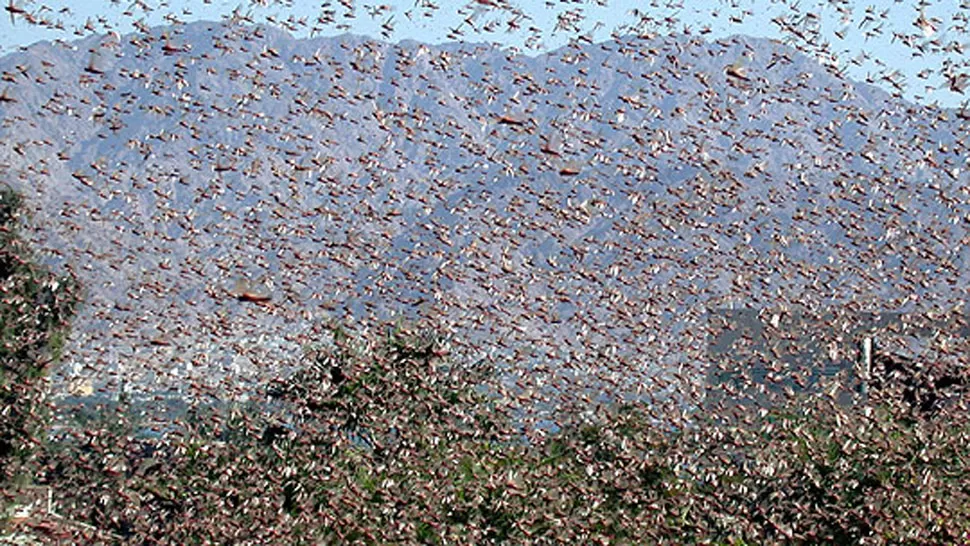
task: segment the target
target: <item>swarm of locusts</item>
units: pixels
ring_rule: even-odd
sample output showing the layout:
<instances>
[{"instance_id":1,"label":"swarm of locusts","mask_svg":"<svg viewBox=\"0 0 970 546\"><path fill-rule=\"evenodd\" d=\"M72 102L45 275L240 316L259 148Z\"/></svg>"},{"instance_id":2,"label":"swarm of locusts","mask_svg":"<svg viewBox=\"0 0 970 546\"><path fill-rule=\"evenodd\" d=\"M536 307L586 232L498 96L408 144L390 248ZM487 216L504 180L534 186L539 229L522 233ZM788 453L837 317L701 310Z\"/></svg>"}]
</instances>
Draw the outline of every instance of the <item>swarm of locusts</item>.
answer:
<instances>
[{"instance_id":1,"label":"swarm of locusts","mask_svg":"<svg viewBox=\"0 0 970 546\"><path fill-rule=\"evenodd\" d=\"M107 2L100 13L42 0L8 0L1 35L37 37L0 58L0 476L0 540L90 544L563 544L962 543L970 541L967 288L970 277L967 26L970 5L736 0L716 5L660 0L629 9L604 0L326 3L251 2L221 14L210 2Z\"/></svg>"}]
</instances>

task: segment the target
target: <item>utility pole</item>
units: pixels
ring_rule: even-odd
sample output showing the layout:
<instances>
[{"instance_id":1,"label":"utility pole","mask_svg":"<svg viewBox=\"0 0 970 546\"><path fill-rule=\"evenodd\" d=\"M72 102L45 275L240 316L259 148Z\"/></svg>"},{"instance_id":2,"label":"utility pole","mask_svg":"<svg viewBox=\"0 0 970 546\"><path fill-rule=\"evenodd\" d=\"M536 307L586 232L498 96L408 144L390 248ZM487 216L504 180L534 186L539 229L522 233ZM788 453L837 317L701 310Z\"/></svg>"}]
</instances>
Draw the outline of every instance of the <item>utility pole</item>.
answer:
<instances>
[{"instance_id":1,"label":"utility pole","mask_svg":"<svg viewBox=\"0 0 970 546\"><path fill-rule=\"evenodd\" d=\"M868 393L868 384L871 378L872 362L873 336L869 335L865 335L862 340L861 345L861 351L860 360L858 364L859 368L859 374L861 382L860 389L860 393L865 397Z\"/></svg>"}]
</instances>

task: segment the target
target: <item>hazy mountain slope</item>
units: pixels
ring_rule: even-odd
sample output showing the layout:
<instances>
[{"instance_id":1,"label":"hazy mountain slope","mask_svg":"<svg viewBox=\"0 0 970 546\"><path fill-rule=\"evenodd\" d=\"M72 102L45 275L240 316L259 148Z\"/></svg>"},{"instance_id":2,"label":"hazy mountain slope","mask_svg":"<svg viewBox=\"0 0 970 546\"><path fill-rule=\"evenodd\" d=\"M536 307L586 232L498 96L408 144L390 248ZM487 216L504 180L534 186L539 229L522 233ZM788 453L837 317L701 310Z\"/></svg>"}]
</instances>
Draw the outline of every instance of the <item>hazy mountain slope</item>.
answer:
<instances>
[{"instance_id":1,"label":"hazy mountain slope","mask_svg":"<svg viewBox=\"0 0 970 546\"><path fill-rule=\"evenodd\" d=\"M967 270L966 123L953 112L913 106L866 85L847 81L779 43L742 37L710 44L688 36L628 40L572 47L536 57L517 56L486 45L384 44L350 36L298 41L273 29L198 23L138 35L77 42L72 49L43 43L0 60L0 92L16 100L0 103L0 172L30 198L41 241L77 270L90 293L71 346L76 373L106 380L120 367L133 384L186 386L185 377L236 386L294 358L324 317L428 316L465 339L566 359L594 348L601 363L632 383L681 362L704 358L704 309L729 304L813 306L850 302L866 309L949 307L963 301ZM267 283L273 303L255 307L226 294L240 276Z\"/></svg>"}]
</instances>

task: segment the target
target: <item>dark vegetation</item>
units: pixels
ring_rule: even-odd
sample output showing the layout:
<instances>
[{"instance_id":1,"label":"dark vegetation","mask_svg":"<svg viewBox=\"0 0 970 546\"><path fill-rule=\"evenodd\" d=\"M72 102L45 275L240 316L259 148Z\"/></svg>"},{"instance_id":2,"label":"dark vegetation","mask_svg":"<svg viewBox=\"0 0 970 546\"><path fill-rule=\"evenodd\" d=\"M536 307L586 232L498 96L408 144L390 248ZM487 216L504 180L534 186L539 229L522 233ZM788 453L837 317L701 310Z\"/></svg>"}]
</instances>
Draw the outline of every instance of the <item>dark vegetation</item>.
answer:
<instances>
[{"instance_id":1,"label":"dark vegetation","mask_svg":"<svg viewBox=\"0 0 970 546\"><path fill-rule=\"evenodd\" d=\"M39 444L43 442L47 410L45 402L45 376L52 363L56 361L62 346L68 322L79 300L77 285L71 277L56 277L35 263L17 230L21 207L20 195L3 186L0 190L0 488L7 489L11 484L25 479Z\"/></svg>"},{"instance_id":2,"label":"dark vegetation","mask_svg":"<svg viewBox=\"0 0 970 546\"><path fill-rule=\"evenodd\" d=\"M43 381L78 295L70 279L57 280L31 263L13 227L16 197L3 193L3 407L2 465L4 481L31 479L52 486L61 512L134 544L454 543L679 543L756 544L777 542L945 544L970 538L970 427L962 404L950 405L927 418L899 397L885 396L866 405L845 407L822 395L808 394L728 423L700 411L678 430L660 426L641 403L599 408L593 415L562 416L559 430L546 435L522 428L507 403L484 387L495 372L480 364L463 366L433 330L397 326L379 335L356 335L335 328L333 342L311 353L301 372L266 386L267 401L187 407L166 433L146 437L139 412L125 398L89 409L69 434L45 443Z\"/></svg>"},{"instance_id":3,"label":"dark vegetation","mask_svg":"<svg viewBox=\"0 0 970 546\"><path fill-rule=\"evenodd\" d=\"M942 412L932 420L923 419L901 403L849 409L823 397L806 397L728 426L698 414L694 427L674 432L659 428L640 405L624 405L606 409L585 423L578 418L550 437L524 436L495 400L471 386L471 378L483 370L452 369L425 336L397 331L365 350L350 344L332 350L288 385L274 385L273 393L287 398L289 411L273 415L233 406L208 415L202 428L189 424L161 440L135 437L123 411L106 414L101 426L92 426L50 454L47 478L75 516L143 544L160 538L166 543L501 543L764 543L793 540L814 543L853 543L863 540L914 544L959 542L970 532L969 429L963 413ZM332 381L333 361L340 362L344 381Z\"/></svg>"}]
</instances>

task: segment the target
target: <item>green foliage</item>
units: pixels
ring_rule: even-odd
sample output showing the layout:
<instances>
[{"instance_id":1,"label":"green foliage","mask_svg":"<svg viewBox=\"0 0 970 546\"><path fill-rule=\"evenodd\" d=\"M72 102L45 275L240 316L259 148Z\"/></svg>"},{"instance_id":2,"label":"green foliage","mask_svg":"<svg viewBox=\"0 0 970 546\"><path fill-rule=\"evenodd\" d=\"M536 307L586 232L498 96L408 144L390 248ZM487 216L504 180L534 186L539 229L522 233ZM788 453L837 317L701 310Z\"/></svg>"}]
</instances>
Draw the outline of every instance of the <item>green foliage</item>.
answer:
<instances>
[{"instance_id":1,"label":"green foliage","mask_svg":"<svg viewBox=\"0 0 970 546\"><path fill-rule=\"evenodd\" d=\"M309 367L272 391L286 402L286 411L269 411L256 405L199 410L180 432L163 440L139 439L110 423L93 427L48 460L52 479L70 514L139 543L148 539L170 543L354 543L369 544L610 543L741 544L788 543L958 543L970 533L970 500L965 477L970 474L970 425L960 413L945 414L935 421L915 420L893 407L845 408L821 398L806 397L727 425L695 419L695 426L674 432L660 427L644 403L612 407L594 421L577 419L546 439L523 442L514 423L502 418L476 381L481 372L450 363L442 340L426 332L401 328L376 340L346 337L314 355ZM198 419L219 421L223 427L195 426ZM484 435L477 427L484 421L492 432Z\"/></svg>"},{"instance_id":2,"label":"green foliage","mask_svg":"<svg viewBox=\"0 0 970 546\"><path fill-rule=\"evenodd\" d=\"M0 190L0 483L4 483L25 471L24 465L29 461L47 418L42 380L50 366L61 355L70 318L78 302L77 283L70 277L55 277L33 262L25 242L18 236L17 225L21 204L21 197L7 187Z\"/></svg>"}]
</instances>

